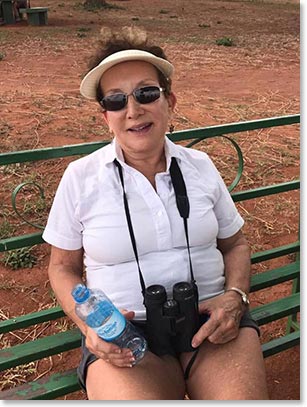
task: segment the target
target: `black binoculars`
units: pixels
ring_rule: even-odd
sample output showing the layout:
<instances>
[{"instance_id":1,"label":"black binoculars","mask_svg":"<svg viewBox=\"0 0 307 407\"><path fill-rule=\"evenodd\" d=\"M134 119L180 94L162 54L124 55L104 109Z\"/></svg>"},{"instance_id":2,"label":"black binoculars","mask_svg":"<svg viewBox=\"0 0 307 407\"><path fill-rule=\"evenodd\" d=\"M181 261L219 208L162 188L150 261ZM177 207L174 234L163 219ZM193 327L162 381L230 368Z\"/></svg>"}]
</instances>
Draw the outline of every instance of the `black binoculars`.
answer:
<instances>
[{"instance_id":1,"label":"black binoculars","mask_svg":"<svg viewBox=\"0 0 307 407\"><path fill-rule=\"evenodd\" d=\"M178 282L173 287L173 298L168 300L165 288L161 285L151 285L145 289L144 304L146 309L147 321L147 330L149 347L155 354L160 355L170 353L170 349L178 353L192 351L196 350L191 345L192 338L199 328L198 297L198 291L195 283L185 282Z\"/></svg>"}]
</instances>

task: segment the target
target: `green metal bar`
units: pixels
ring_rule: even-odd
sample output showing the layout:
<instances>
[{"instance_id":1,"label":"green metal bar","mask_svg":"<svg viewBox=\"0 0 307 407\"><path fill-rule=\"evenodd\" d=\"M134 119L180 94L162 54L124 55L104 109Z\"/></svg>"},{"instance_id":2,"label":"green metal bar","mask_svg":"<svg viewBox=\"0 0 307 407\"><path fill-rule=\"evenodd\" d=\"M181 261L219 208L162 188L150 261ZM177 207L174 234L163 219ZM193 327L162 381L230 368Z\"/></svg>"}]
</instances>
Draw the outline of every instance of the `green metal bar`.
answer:
<instances>
[{"instance_id":1,"label":"green metal bar","mask_svg":"<svg viewBox=\"0 0 307 407\"><path fill-rule=\"evenodd\" d=\"M1 392L1 400L51 400L65 395L80 390L80 386L77 377L76 369L71 369L65 372L56 373L48 377L44 377L35 381L30 382L20 386Z\"/></svg>"},{"instance_id":2,"label":"green metal bar","mask_svg":"<svg viewBox=\"0 0 307 407\"><path fill-rule=\"evenodd\" d=\"M294 314L289 316L287 323L286 333L289 333L294 330L297 330L299 326L299 324L297 320L297 314ZM292 293L296 293L300 292L300 276L298 275L296 279L293 281L292 288ZM300 261L296 261L297 264ZM298 260L299 258L301 256L298 256Z\"/></svg>"},{"instance_id":3,"label":"green metal bar","mask_svg":"<svg viewBox=\"0 0 307 407\"><path fill-rule=\"evenodd\" d=\"M296 331L300 329L300 324L297 320L297 314L293 314L295 315L290 315L289 318L291 318L291 323L289 332L288 331L288 327L287 325L286 332L287 334L294 331Z\"/></svg>"},{"instance_id":4,"label":"green metal bar","mask_svg":"<svg viewBox=\"0 0 307 407\"><path fill-rule=\"evenodd\" d=\"M216 136L221 135L259 129L286 125L295 124L300 122L300 114L279 117L241 122L192 129L179 131L166 135L174 142L192 139L204 139ZM102 142L85 143L74 145L70 145L59 147L53 147L41 149L20 151L0 154L0 165L6 165L16 163L51 159L70 156L88 154L104 146L110 142L108 141L100 141Z\"/></svg>"},{"instance_id":5,"label":"green metal bar","mask_svg":"<svg viewBox=\"0 0 307 407\"><path fill-rule=\"evenodd\" d=\"M52 147L40 149L32 150L27 150L0 154L0 165L6 165L16 163L22 163L32 161L45 160L66 157L71 156L88 154L104 146L110 142L108 141L103 141L99 142L85 143L73 145L69 145L58 147Z\"/></svg>"},{"instance_id":6,"label":"green metal bar","mask_svg":"<svg viewBox=\"0 0 307 407\"><path fill-rule=\"evenodd\" d=\"M291 181L282 183L274 185L261 187L253 189L236 192L231 194L234 201L235 202L266 196L272 195L289 191L294 190L300 189L300 181L298 180Z\"/></svg>"},{"instance_id":7,"label":"green metal bar","mask_svg":"<svg viewBox=\"0 0 307 407\"><path fill-rule=\"evenodd\" d=\"M263 325L289 315L292 313L299 312L300 306L300 294L299 293L286 297L282 298L273 302L259 306L251 310L251 314L256 321L259 325Z\"/></svg>"},{"instance_id":8,"label":"green metal bar","mask_svg":"<svg viewBox=\"0 0 307 407\"><path fill-rule=\"evenodd\" d=\"M61 307L54 307L49 309L36 312L24 315L14 318L0 322L0 334L1 334L17 330L18 329L26 328L33 325L40 323L46 322L60 318L66 316Z\"/></svg>"},{"instance_id":9,"label":"green metal bar","mask_svg":"<svg viewBox=\"0 0 307 407\"><path fill-rule=\"evenodd\" d=\"M1 400L51 400L65 395L80 390L80 386L77 377L76 369L70 369L69 371L56 373L47 378L45 377L8 390L1 392ZM300 330L287 335L262 344L262 349L264 357L268 357L300 344Z\"/></svg>"},{"instance_id":10,"label":"green metal bar","mask_svg":"<svg viewBox=\"0 0 307 407\"><path fill-rule=\"evenodd\" d=\"M173 142L180 141L196 138L194 139L203 139L226 134L242 132L251 130L288 125L300 123L300 115L289 115L286 116L271 118L240 122L233 123L222 125L205 127L179 131L172 133L170 138Z\"/></svg>"},{"instance_id":11,"label":"green metal bar","mask_svg":"<svg viewBox=\"0 0 307 407\"><path fill-rule=\"evenodd\" d=\"M243 155L241 150L238 144L234 140L229 137L223 135L219 135L218 137L222 137L226 139L231 142L231 143L234 147L237 153L238 159L238 167L237 172L235 178L232 182L228 189L230 192L236 187L240 180L243 172L244 162ZM200 142L204 140L202 139L194 139L194 140L186 145L186 147L190 148ZM216 136L211 136L214 137Z\"/></svg>"},{"instance_id":12,"label":"green metal bar","mask_svg":"<svg viewBox=\"0 0 307 407\"><path fill-rule=\"evenodd\" d=\"M45 226L39 225L28 221L19 211L17 207L16 200L18 193L26 186L32 185L38 189L40 193L40 197L41 199L45 199L44 192L43 188L38 184L34 182L30 181L32 182L24 182L20 184L16 187L12 193L11 198L12 205L14 210L18 217L22 219L25 223L36 228L40 229L44 229Z\"/></svg>"},{"instance_id":13,"label":"green metal bar","mask_svg":"<svg viewBox=\"0 0 307 407\"><path fill-rule=\"evenodd\" d=\"M42 232L37 232L35 233L22 235L8 238L0 240L0 252L9 251L7 250L12 250L24 247L32 246L36 244L46 243L45 242L42 238Z\"/></svg>"},{"instance_id":14,"label":"green metal bar","mask_svg":"<svg viewBox=\"0 0 307 407\"><path fill-rule=\"evenodd\" d=\"M298 252L300 249L300 242L298 241L287 245L280 246L275 248L264 251L259 252L252 254L251 259L251 263L253 264L272 259L286 255Z\"/></svg>"},{"instance_id":15,"label":"green metal bar","mask_svg":"<svg viewBox=\"0 0 307 407\"><path fill-rule=\"evenodd\" d=\"M294 262L276 269L271 270L267 271L261 272L251 277L251 283L250 292L254 292L269 287L291 280L295 279L299 276L300 272L300 263Z\"/></svg>"},{"instance_id":16,"label":"green metal bar","mask_svg":"<svg viewBox=\"0 0 307 407\"><path fill-rule=\"evenodd\" d=\"M244 163L243 154L239 146L235 141L228 137L224 136L222 136L232 143L237 153L238 157L238 164L237 173L234 180L232 182L228 189L230 192L236 187L240 180L243 173Z\"/></svg>"},{"instance_id":17,"label":"green metal bar","mask_svg":"<svg viewBox=\"0 0 307 407\"><path fill-rule=\"evenodd\" d=\"M300 331L297 331L292 333L273 340L262 345L262 349L264 357L268 357L290 348L296 346L300 344Z\"/></svg>"},{"instance_id":18,"label":"green metal bar","mask_svg":"<svg viewBox=\"0 0 307 407\"><path fill-rule=\"evenodd\" d=\"M254 198L288 191L298 189L300 186L300 181L292 181L272 186L259 188L254 190L250 190L237 192L232 194L232 197L235 202ZM14 237L9 238L0 240L0 252L11 250L27 246L31 246L37 244L44 243L43 239L41 238L42 232L38 232L32 234Z\"/></svg>"},{"instance_id":19,"label":"green metal bar","mask_svg":"<svg viewBox=\"0 0 307 407\"><path fill-rule=\"evenodd\" d=\"M74 329L69 331L64 332L12 347L0 350L0 371L22 364L26 363L69 350L80 346L81 335L79 329ZM265 324L274 320L279 319L292 313L299 311L300 305L300 294L298 293L258 307L251 310L251 314L255 318L259 325Z\"/></svg>"},{"instance_id":20,"label":"green metal bar","mask_svg":"<svg viewBox=\"0 0 307 407\"><path fill-rule=\"evenodd\" d=\"M81 344L81 334L78 328L42 338L29 342L0 350L0 371L16 366L27 363L66 351L79 347Z\"/></svg>"}]
</instances>

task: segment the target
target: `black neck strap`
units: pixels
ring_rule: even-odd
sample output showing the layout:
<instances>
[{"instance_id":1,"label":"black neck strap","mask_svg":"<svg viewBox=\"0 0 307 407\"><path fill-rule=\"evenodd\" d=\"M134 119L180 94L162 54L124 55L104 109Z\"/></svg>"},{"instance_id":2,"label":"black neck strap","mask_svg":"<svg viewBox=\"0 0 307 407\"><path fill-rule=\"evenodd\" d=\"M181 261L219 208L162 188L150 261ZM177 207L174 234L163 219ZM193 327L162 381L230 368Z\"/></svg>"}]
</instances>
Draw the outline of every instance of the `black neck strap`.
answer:
<instances>
[{"instance_id":1,"label":"black neck strap","mask_svg":"<svg viewBox=\"0 0 307 407\"><path fill-rule=\"evenodd\" d=\"M170 170L170 174L175 193L177 206L180 215L183 219L186 238L186 241L188 253L190 269L191 281L194 285L195 282L192 265L190 250L188 230L188 224L187 220L189 216L190 210L189 200L188 199L186 187L182 173L175 157L172 157L171 161Z\"/></svg>"},{"instance_id":2,"label":"black neck strap","mask_svg":"<svg viewBox=\"0 0 307 407\"><path fill-rule=\"evenodd\" d=\"M191 281L194 285L195 281L192 266L190 251L188 232L188 225L187 220L189 216L189 212L190 208L185 183L179 166L175 158L172 156L170 171L171 178L175 193L177 206L180 215L183 219L186 238L189 260L191 279ZM142 290L143 297L144 297L146 288L143 276L140 267L135 237L131 220L127 197L125 192L124 181L123 175L122 168L119 162L115 158L114 162L118 169L123 192L123 198L126 217L131 240L132 245L138 269L140 282Z\"/></svg>"}]
</instances>

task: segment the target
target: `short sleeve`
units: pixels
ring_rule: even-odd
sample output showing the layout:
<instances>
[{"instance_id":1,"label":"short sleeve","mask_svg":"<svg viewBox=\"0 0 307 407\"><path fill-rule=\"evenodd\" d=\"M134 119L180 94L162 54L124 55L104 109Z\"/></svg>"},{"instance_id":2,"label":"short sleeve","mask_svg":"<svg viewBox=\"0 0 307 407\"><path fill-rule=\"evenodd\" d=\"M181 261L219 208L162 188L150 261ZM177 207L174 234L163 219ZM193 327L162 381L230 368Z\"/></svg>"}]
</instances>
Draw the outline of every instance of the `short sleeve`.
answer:
<instances>
[{"instance_id":1,"label":"short sleeve","mask_svg":"<svg viewBox=\"0 0 307 407\"><path fill-rule=\"evenodd\" d=\"M218 222L219 228L217 238L227 238L232 236L240 230L244 224L244 220L239 213L223 179L213 163L214 171L215 175L218 185L218 192L216 201L214 207L214 211Z\"/></svg>"},{"instance_id":2,"label":"short sleeve","mask_svg":"<svg viewBox=\"0 0 307 407\"><path fill-rule=\"evenodd\" d=\"M50 244L59 248L69 250L76 250L82 248L82 225L78 218L78 213L80 198L80 192L82 187L80 184L82 177L78 176L74 170L72 165L70 164L65 171L57 189L51 209L48 217L47 224L42 236L45 241Z\"/></svg>"}]
</instances>

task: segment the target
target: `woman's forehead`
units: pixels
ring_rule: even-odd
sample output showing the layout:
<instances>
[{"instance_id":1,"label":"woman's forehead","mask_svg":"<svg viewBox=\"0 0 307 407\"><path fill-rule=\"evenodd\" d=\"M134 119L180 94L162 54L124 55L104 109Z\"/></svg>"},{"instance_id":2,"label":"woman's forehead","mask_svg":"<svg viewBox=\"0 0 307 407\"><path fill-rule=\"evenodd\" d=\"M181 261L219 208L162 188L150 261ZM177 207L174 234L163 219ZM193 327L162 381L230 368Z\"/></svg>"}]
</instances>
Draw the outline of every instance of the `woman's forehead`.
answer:
<instances>
[{"instance_id":1,"label":"woman's forehead","mask_svg":"<svg viewBox=\"0 0 307 407\"><path fill-rule=\"evenodd\" d=\"M117 84L122 84L127 81L134 80L142 81L143 80L158 80L158 71L156 67L149 63L144 61L129 61L127 62L123 62L116 65L107 70L102 76L100 80L100 85L103 87L109 86L113 86Z\"/></svg>"}]
</instances>

